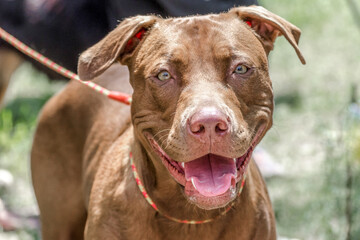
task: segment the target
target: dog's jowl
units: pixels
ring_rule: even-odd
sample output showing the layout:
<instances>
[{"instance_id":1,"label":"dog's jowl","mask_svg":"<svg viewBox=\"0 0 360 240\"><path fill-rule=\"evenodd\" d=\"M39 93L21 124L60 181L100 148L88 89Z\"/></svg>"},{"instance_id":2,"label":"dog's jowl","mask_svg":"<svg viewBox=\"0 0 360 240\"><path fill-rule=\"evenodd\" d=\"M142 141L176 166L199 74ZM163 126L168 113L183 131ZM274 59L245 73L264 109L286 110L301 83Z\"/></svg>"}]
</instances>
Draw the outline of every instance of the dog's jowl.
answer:
<instances>
[{"instance_id":1,"label":"dog's jowl","mask_svg":"<svg viewBox=\"0 0 360 240\"><path fill-rule=\"evenodd\" d=\"M36 133L32 153L32 176L41 214L43 239L56 239L218 239L276 239L275 220L266 187L259 171L251 156L254 149L272 125L273 101L272 86L268 71L268 56L277 37L283 35L294 48L301 62L306 63L297 46L301 31L289 22L261 7L252 6L234 8L223 14L164 19L154 16L138 16L126 19L103 39L80 56L78 68L80 77L84 80L91 80L111 89L131 93L133 88L133 100L131 108L107 99L76 83L70 83L64 90L49 101L42 112ZM115 62L128 66L127 70Z\"/></svg>"}]
</instances>

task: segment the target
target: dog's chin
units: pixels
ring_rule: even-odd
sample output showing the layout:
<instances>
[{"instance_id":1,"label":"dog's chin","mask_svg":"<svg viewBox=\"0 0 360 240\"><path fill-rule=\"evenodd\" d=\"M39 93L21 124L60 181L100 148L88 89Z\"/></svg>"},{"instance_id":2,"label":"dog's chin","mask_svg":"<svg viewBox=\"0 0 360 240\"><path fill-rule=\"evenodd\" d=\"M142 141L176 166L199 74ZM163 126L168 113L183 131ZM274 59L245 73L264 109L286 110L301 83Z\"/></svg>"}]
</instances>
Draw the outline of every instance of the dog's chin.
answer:
<instances>
[{"instance_id":1,"label":"dog's chin","mask_svg":"<svg viewBox=\"0 0 360 240\"><path fill-rule=\"evenodd\" d=\"M163 164L167 169L172 177L177 181L183 190L185 195L190 202L203 209L209 210L224 207L231 202L237 197L241 184L240 182L243 178L250 160L254 147L256 146L257 140L260 134L258 133L250 145L247 151L241 156L237 158L232 158L211 154L207 154L199 158L185 162L176 161L169 157L150 134L146 134L151 146L160 158Z\"/></svg>"},{"instance_id":2,"label":"dog's chin","mask_svg":"<svg viewBox=\"0 0 360 240\"><path fill-rule=\"evenodd\" d=\"M184 187L182 187L184 190L185 195L190 202L194 204L200 208L207 210L210 210L219 208L224 207L235 199L239 190L238 189L236 180L233 177L231 180L231 184L230 186L224 193L212 196L206 196L199 192L191 181L187 181Z\"/></svg>"}]
</instances>

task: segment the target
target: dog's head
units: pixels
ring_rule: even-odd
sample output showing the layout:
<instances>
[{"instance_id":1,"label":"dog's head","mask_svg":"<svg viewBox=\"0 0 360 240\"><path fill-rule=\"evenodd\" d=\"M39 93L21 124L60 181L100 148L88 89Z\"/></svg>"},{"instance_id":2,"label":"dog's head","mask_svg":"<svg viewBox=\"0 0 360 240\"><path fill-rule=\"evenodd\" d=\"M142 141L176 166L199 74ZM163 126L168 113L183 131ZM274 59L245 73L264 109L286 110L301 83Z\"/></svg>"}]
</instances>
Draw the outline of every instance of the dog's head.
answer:
<instances>
[{"instance_id":1,"label":"dog's head","mask_svg":"<svg viewBox=\"0 0 360 240\"><path fill-rule=\"evenodd\" d=\"M300 30L285 20L261 7L253 6L234 8L225 14L163 19L153 16L138 16L124 20L119 26L100 42L83 53L79 61L79 75L84 80L92 79L104 71L117 60L129 67L130 73L130 81L134 89L132 109L132 119L136 137L148 151L156 172L171 176L184 190L185 196L192 202L201 208L208 209L223 207L235 198L239 189L239 182L243 177L251 157L253 149L272 125L273 98L271 81L269 77L267 56L270 51L277 36L284 35L294 48L301 61L305 62L297 46L300 35Z\"/></svg>"}]
</instances>

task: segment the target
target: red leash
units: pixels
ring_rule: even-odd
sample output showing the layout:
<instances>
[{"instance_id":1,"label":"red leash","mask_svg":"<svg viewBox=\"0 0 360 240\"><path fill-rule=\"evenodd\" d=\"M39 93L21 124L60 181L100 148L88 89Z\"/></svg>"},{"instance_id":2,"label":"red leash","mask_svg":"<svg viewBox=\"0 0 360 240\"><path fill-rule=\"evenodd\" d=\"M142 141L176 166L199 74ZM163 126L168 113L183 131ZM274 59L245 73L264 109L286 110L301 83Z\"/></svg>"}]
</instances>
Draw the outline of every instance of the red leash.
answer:
<instances>
[{"instance_id":1,"label":"red leash","mask_svg":"<svg viewBox=\"0 0 360 240\"><path fill-rule=\"evenodd\" d=\"M78 75L59 65L37 52L26 45L8 33L0 27L0 37L17 49L26 55L32 58L41 63L49 68L65 77L70 79L75 80L85 85L106 96L111 99L121 102L125 104L130 105L132 100L131 96L127 94L115 91L112 91L102 87L90 81L84 81L80 79Z\"/></svg>"}]
</instances>

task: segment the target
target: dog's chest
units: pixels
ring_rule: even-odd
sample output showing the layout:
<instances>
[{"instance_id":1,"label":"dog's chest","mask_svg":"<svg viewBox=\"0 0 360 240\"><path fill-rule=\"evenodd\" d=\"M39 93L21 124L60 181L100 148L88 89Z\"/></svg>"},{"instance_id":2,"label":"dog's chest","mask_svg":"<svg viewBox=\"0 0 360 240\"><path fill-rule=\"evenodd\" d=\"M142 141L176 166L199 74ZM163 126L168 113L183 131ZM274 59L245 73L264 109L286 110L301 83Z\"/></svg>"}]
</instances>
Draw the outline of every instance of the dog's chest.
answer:
<instances>
[{"instance_id":1,"label":"dog's chest","mask_svg":"<svg viewBox=\"0 0 360 240\"><path fill-rule=\"evenodd\" d=\"M113 232L113 236L108 239L122 239L141 240L145 239L160 240L185 240L200 239L215 240L252 239L253 232L249 230L252 221L254 220L249 218L245 221L237 216L237 214L231 214L223 216L213 222L209 223L194 225L173 222L152 209L150 205L140 196L132 192L132 197L128 198L127 203L120 209L111 212L108 216L112 216L111 218L105 217L109 220L109 224L105 224L108 228L108 230L97 232ZM115 227L119 231L114 232Z\"/></svg>"},{"instance_id":2,"label":"dog's chest","mask_svg":"<svg viewBox=\"0 0 360 240\"><path fill-rule=\"evenodd\" d=\"M134 224L123 226L125 231L118 235L120 238L137 240L143 239L164 240L162 239L173 240L182 240L205 239L210 240L243 239L251 239L249 232L241 230L241 227L236 227L229 223L224 224L223 220L218 220L220 221L213 224L190 225L186 224L174 223L160 216L155 216L150 219L145 219L143 214L143 219L133 218L132 221Z\"/></svg>"},{"instance_id":3,"label":"dog's chest","mask_svg":"<svg viewBox=\"0 0 360 240\"><path fill-rule=\"evenodd\" d=\"M127 190L122 193L122 196L117 195L112 201L107 201L106 208L102 207L98 209L92 209L93 214L95 212L99 214L89 216L89 221L88 230L94 234L89 239L122 239L141 240L145 239L158 240L180 240L205 239L209 240L244 239L251 239L252 231L248 231L252 228L250 223L254 220L246 217L246 220L239 218L235 212L229 214L221 217L213 222L209 223L194 225L173 222L155 211L151 207L140 194L137 193L138 189L134 188L134 186L130 186Z\"/></svg>"}]
</instances>

